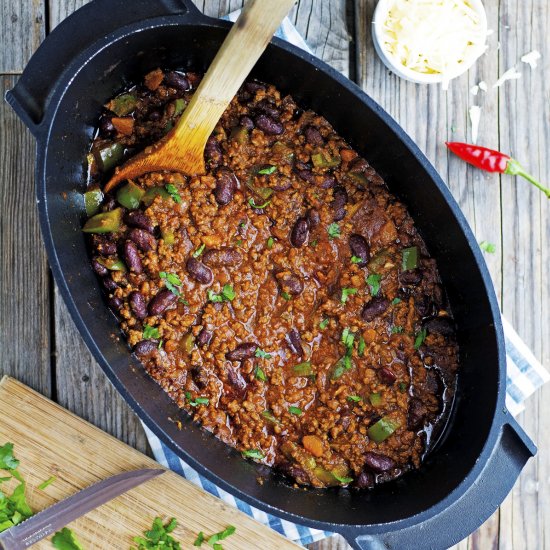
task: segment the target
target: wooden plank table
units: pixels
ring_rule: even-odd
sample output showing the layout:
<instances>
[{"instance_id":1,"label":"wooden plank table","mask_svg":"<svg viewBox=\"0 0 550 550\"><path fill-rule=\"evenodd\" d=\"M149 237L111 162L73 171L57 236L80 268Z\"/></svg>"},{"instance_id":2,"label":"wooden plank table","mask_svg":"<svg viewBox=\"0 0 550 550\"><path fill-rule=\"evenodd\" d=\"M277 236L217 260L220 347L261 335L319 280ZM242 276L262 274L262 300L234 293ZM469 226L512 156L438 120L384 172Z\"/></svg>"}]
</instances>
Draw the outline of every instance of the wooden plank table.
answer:
<instances>
[{"instance_id":1,"label":"wooden plank table","mask_svg":"<svg viewBox=\"0 0 550 550\"><path fill-rule=\"evenodd\" d=\"M489 38L490 48L472 70L452 83L447 92L438 87L423 87L408 83L387 71L373 51L370 29L375 0L299 0L290 16L316 54L357 82L405 128L447 181L478 238L496 244L496 252L485 256L504 313L543 364L550 365L550 285L547 273L550 262L550 201L524 181L483 174L448 156L442 142L471 140L467 111L472 104L483 107L478 142L512 153L543 181L550 182L550 103L546 76L550 75L550 52L546 44L550 28L550 7L544 0L485 0L490 30L495 31ZM136 418L109 383L83 344L57 292L48 269L38 227L34 197L32 137L4 103L0 107L0 373L12 375L139 450L147 451L146 439ZM539 446L539 455L529 463L509 497L490 520L456 549L550 549L550 431L544 424L550 417L550 385L531 398L519 420ZM86 0L0 0L0 86L2 93L13 86L29 58L45 35ZM500 74L516 64L523 77L474 96L468 90L482 79L491 86ZM242 0L196 0L198 7L208 15L219 16L242 6ZM520 62L520 55L537 48L543 56L535 70ZM317 550L343 550L348 545L335 537L311 546Z\"/></svg>"}]
</instances>

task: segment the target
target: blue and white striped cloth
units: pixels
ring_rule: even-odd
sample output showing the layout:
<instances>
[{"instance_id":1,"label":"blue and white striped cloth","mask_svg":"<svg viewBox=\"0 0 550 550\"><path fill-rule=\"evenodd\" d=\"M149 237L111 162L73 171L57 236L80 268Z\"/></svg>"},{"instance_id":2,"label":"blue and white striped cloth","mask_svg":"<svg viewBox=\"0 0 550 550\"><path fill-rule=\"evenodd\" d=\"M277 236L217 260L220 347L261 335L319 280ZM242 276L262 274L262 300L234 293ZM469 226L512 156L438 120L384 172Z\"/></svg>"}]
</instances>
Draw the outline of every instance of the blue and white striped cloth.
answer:
<instances>
[{"instance_id":1,"label":"blue and white striped cloth","mask_svg":"<svg viewBox=\"0 0 550 550\"><path fill-rule=\"evenodd\" d=\"M333 533L321 531L289 522L261 511L234 497L200 475L185 462L179 458L148 429L144 428L155 457L159 463L184 477L196 485L278 532L294 542L305 545L329 536ZM511 414L516 415L524 409L523 401L531 395L541 386L550 379L550 375L539 362L507 321L503 318L507 357L507 390L506 405ZM311 53L306 43L289 19L285 19L275 35ZM238 10L225 18L236 21Z\"/></svg>"}]
</instances>

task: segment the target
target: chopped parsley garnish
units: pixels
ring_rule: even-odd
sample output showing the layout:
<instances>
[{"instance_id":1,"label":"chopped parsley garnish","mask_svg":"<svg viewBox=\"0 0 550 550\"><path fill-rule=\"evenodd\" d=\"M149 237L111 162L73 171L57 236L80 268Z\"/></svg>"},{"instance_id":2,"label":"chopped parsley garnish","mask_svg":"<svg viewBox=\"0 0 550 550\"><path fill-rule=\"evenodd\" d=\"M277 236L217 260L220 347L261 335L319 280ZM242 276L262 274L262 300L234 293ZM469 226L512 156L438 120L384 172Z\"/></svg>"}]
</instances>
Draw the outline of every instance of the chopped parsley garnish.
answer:
<instances>
[{"instance_id":1,"label":"chopped parsley garnish","mask_svg":"<svg viewBox=\"0 0 550 550\"><path fill-rule=\"evenodd\" d=\"M352 482L353 480L353 478L349 477L342 477L332 472L332 474L336 480L343 484L348 484Z\"/></svg>"},{"instance_id":2,"label":"chopped parsley garnish","mask_svg":"<svg viewBox=\"0 0 550 550\"><path fill-rule=\"evenodd\" d=\"M496 248L495 244L489 242L484 240L479 243L480 249L488 253L495 253L496 249Z\"/></svg>"},{"instance_id":3,"label":"chopped parsley garnish","mask_svg":"<svg viewBox=\"0 0 550 550\"><path fill-rule=\"evenodd\" d=\"M269 237L267 240L266 247L267 245L267 249L271 250L272 249L274 244L274 240L273 237Z\"/></svg>"},{"instance_id":4,"label":"chopped parsley garnish","mask_svg":"<svg viewBox=\"0 0 550 550\"><path fill-rule=\"evenodd\" d=\"M281 295L285 300L289 301L291 299L291 295L285 291L283 291L282 293L281 291Z\"/></svg>"},{"instance_id":5,"label":"chopped parsley garnish","mask_svg":"<svg viewBox=\"0 0 550 550\"><path fill-rule=\"evenodd\" d=\"M318 239L315 239L313 240L309 243L311 247L315 248L316 247L318 243Z\"/></svg>"},{"instance_id":6,"label":"chopped parsley garnish","mask_svg":"<svg viewBox=\"0 0 550 550\"><path fill-rule=\"evenodd\" d=\"M251 207L255 209L262 209L266 207L270 204L271 200L268 200L263 203L264 204L256 205L254 200L251 196L251 198L249 198L248 202Z\"/></svg>"},{"instance_id":7,"label":"chopped parsley garnish","mask_svg":"<svg viewBox=\"0 0 550 550\"><path fill-rule=\"evenodd\" d=\"M199 547L205 542L211 547L215 550L223 550L223 548L219 541L223 540L235 533L236 527L230 525L222 531L214 534L207 538L205 534L201 530L193 544L195 547Z\"/></svg>"},{"instance_id":8,"label":"chopped parsley garnish","mask_svg":"<svg viewBox=\"0 0 550 550\"><path fill-rule=\"evenodd\" d=\"M354 395L349 395L347 398L348 401L353 402L358 402L362 401L362 398L360 396Z\"/></svg>"},{"instance_id":9,"label":"chopped parsley garnish","mask_svg":"<svg viewBox=\"0 0 550 550\"><path fill-rule=\"evenodd\" d=\"M232 286L226 283L222 289L221 293L217 294L211 290L208 290L208 299L212 302L216 303L217 302L222 303L220 302L231 301L235 298L236 294Z\"/></svg>"},{"instance_id":10,"label":"chopped parsley garnish","mask_svg":"<svg viewBox=\"0 0 550 550\"><path fill-rule=\"evenodd\" d=\"M209 398L202 397L198 397L193 400L190 392L185 392L185 396L190 406L195 407L199 406L200 405L208 405L209 403Z\"/></svg>"},{"instance_id":11,"label":"chopped parsley garnish","mask_svg":"<svg viewBox=\"0 0 550 550\"><path fill-rule=\"evenodd\" d=\"M277 168L277 167L273 165L270 165L258 171L258 174L265 175L269 175L275 172Z\"/></svg>"},{"instance_id":12,"label":"chopped parsley garnish","mask_svg":"<svg viewBox=\"0 0 550 550\"><path fill-rule=\"evenodd\" d=\"M302 414L302 409L298 408L300 407L290 406L289 409L288 409L291 414L299 416Z\"/></svg>"},{"instance_id":13,"label":"chopped parsley garnish","mask_svg":"<svg viewBox=\"0 0 550 550\"><path fill-rule=\"evenodd\" d=\"M352 349L355 336L347 326L342 332L341 341L345 346L348 350Z\"/></svg>"},{"instance_id":14,"label":"chopped parsley garnish","mask_svg":"<svg viewBox=\"0 0 550 550\"><path fill-rule=\"evenodd\" d=\"M381 275L373 273L367 277L366 281L370 288L371 294L373 296L377 296L380 290L381 276Z\"/></svg>"},{"instance_id":15,"label":"chopped parsley garnish","mask_svg":"<svg viewBox=\"0 0 550 550\"><path fill-rule=\"evenodd\" d=\"M56 476L52 476L46 480L38 486L38 489L42 491L44 490L50 485L57 479Z\"/></svg>"},{"instance_id":16,"label":"chopped parsley garnish","mask_svg":"<svg viewBox=\"0 0 550 550\"><path fill-rule=\"evenodd\" d=\"M362 335L359 335L358 349L357 350L359 356L363 356L366 347L366 343Z\"/></svg>"},{"instance_id":17,"label":"chopped parsley garnish","mask_svg":"<svg viewBox=\"0 0 550 550\"><path fill-rule=\"evenodd\" d=\"M354 255L354 256L351 257L351 263L354 264L358 264L362 262L363 261L362 258L359 257Z\"/></svg>"},{"instance_id":18,"label":"chopped parsley garnish","mask_svg":"<svg viewBox=\"0 0 550 550\"><path fill-rule=\"evenodd\" d=\"M402 326L400 326L394 325L393 327L392 325L391 333L394 334L398 334L403 333L404 330Z\"/></svg>"},{"instance_id":19,"label":"chopped parsley garnish","mask_svg":"<svg viewBox=\"0 0 550 550\"><path fill-rule=\"evenodd\" d=\"M158 328L150 326L146 324L145 324L143 328L143 334L142 334L144 339L155 339L159 338L160 334Z\"/></svg>"},{"instance_id":20,"label":"chopped parsley garnish","mask_svg":"<svg viewBox=\"0 0 550 550\"><path fill-rule=\"evenodd\" d=\"M191 255L195 258L198 258L203 252L205 248L205 244L204 243Z\"/></svg>"},{"instance_id":21,"label":"chopped parsley garnish","mask_svg":"<svg viewBox=\"0 0 550 550\"><path fill-rule=\"evenodd\" d=\"M402 300L399 298L397 297L393 299L391 303L392 305L396 305L400 303L401 303Z\"/></svg>"},{"instance_id":22,"label":"chopped parsley garnish","mask_svg":"<svg viewBox=\"0 0 550 550\"><path fill-rule=\"evenodd\" d=\"M423 344L427 334L427 330L424 328L419 331L416 335L414 345L414 349L418 350L422 344Z\"/></svg>"},{"instance_id":23,"label":"chopped parsley garnish","mask_svg":"<svg viewBox=\"0 0 550 550\"><path fill-rule=\"evenodd\" d=\"M399 389L401 392L405 392L407 389L407 384L404 382L400 382L398 385Z\"/></svg>"},{"instance_id":24,"label":"chopped parsley garnish","mask_svg":"<svg viewBox=\"0 0 550 550\"><path fill-rule=\"evenodd\" d=\"M346 348L346 352L344 356L337 362L334 370L332 374L332 380L339 379L345 371L350 370L353 366L352 360L351 358L353 349L353 345L355 336L347 326L342 332L341 341Z\"/></svg>"},{"instance_id":25,"label":"chopped parsley garnish","mask_svg":"<svg viewBox=\"0 0 550 550\"><path fill-rule=\"evenodd\" d=\"M66 527L55 533L51 541L54 548L61 550L84 550L84 548L72 530ZM138 545L138 550L144 550L154 547L150 546ZM173 547L165 546L167 550L171 548L179 548L177 547ZM136 542L135 538L134 542ZM142 537L135 537L140 538Z\"/></svg>"},{"instance_id":26,"label":"chopped parsley garnish","mask_svg":"<svg viewBox=\"0 0 550 550\"><path fill-rule=\"evenodd\" d=\"M171 184L166 184L165 187L166 190L174 201L178 204L182 202L182 200L175 185Z\"/></svg>"},{"instance_id":27,"label":"chopped parsley garnish","mask_svg":"<svg viewBox=\"0 0 550 550\"><path fill-rule=\"evenodd\" d=\"M182 283L177 275L173 273L168 273L161 271L163 272L159 272L159 277L164 280L166 288L178 297L180 295L180 291L178 287L182 285Z\"/></svg>"},{"instance_id":28,"label":"chopped parsley garnish","mask_svg":"<svg viewBox=\"0 0 550 550\"><path fill-rule=\"evenodd\" d=\"M340 302L346 304L347 300L350 295L354 295L358 292L356 288L342 288L341 298Z\"/></svg>"},{"instance_id":29,"label":"chopped parsley garnish","mask_svg":"<svg viewBox=\"0 0 550 550\"><path fill-rule=\"evenodd\" d=\"M255 449L248 449L250 450L246 450L242 451L242 455L246 458L262 459L266 457L265 456L263 452L259 450Z\"/></svg>"},{"instance_id":30,"label":"chopped parsley garnish","mask_svg":"<svg viewBox=\"0 0 550 550\"><path fill-rule=\"evenodd\" d=\"M325 318L319 323L319 327L322 331L323 330L328 326L329 322L329 318Z\"/></svg>"},{"instance_id":31,"label":"chopped parsley garnish","mask_svg":"<svg viewBox=\"0 0 550 550\"><path fill-rule=\"evenodd\" d=\"M330 238L336 238L340 237L340 228L338 224L334 222L329 225L327 229L328 234Z\"/></svg>"},{"instance_id":32,"label":"chopped parsley garnish","mask_svg":"<svg viewBox=\"0 0 550 550\"><path fill-rule=\"evenodd\" d=\"M271 359L272 355L267 352L263 351L261 348L257 348L255 353L255 357L266 359Z\"/></svg>"},{"instance_id":33,"label":"chopped parsley garnish","mask_svg":"<svg viewBox=\"0 0 550 550\"><path fill-rule=\"evenodd\" d=\"M267 379L265 372L259 367L256 367L254 374L255 378L259 380L264 382L268 380Z\"/></svg>"},{"instance_id":34,"label":"chopped parsley garnish","mask_svg":"<svg viewBox=\"0 0 550 550\"><path fill-rule=\"evenodd\" d=\"M156 517L153 521L151 529L143 532L143 536L134 537L133 540L137 546L137 550L181 550L181 546L179 542L174 539L170 534L177 527L177 521L175 518L171 518L169 522L163 525L161 517Z\"/></svg>"},{"instance_id":35,"label":"chopped parsley garnish","mask_svg":"<svg viewBox=\"0 0 550 550\"><path fill-rule=\"evenodd\" d=\"M235 242L236 246L241 247L243 243L243 240L241 239L237 239Z\"/></svg>"},{"instance_id":36,"label":"chopped parsley garnish","mask_svg":"<svg viewBox=\"0 0 550 550\"><path fill-rule=\"evenodd\" d=\"M13 491L9 496L0 489L0 532L4 531L32 516L33 513L27 502L25 492L26 484L20 473L17 470L20 461L13 456L13 443L8 443L0 447L0 470L6 470L10 475L6 477L2 477L0 482L8 481L13 478L19 482Z\"/></svg>"}]
</instances>

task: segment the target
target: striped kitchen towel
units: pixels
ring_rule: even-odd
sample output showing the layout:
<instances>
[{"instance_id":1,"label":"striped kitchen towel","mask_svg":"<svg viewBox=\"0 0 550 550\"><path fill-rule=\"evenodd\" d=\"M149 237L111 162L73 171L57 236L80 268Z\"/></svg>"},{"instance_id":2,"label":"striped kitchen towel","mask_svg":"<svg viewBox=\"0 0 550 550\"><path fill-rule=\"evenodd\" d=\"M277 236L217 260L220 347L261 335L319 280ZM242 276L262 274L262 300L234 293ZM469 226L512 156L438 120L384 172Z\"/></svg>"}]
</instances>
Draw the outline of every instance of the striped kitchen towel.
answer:
<instances>
[{"instance_id":1,"label":"striped kitchen towel","mask_svg":"<svg viewBox=\"0 0 550 550\"><path fill-rule=\"evenodd\" d=\"M149 430L145 427L146 434L155 457L159 463L179 474L203 489L297 543L304 545L311 543L333 534L292 523L259 510L236 498L200 475L185 462L179 458ZM507 390L506 405L511 414L516 415L523 410L523 401L550 379L550 375L536 359L532 353L507 321L503 319L506 344L507 360ZM311 53L310 49L289 19L285 19L275 35ZM225 18L236 21L238 10Z\"/></svg>"}]
</instances>

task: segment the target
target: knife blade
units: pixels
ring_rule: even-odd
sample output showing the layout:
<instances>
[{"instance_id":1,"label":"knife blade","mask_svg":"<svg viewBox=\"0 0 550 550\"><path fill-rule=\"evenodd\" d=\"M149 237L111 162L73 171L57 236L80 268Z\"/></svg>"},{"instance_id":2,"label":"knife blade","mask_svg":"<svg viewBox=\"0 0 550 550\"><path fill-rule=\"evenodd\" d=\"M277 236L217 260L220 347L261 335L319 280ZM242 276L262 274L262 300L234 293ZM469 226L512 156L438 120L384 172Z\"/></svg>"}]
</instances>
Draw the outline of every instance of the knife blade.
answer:
<instances>
[{"instance_id":1,"label":"knife blade","mask_svg":"<svg viewBox=\"0 0 550 550\"><path fill-rule=\"evenodd\" d=\"M20 550L28 547L63 527L74 520L131 489L165 472L161 469L142 469L115 475L92 485L65 499L54 504L23 522L0 533L0 550Z\"/></svg>"}]
</instances>

